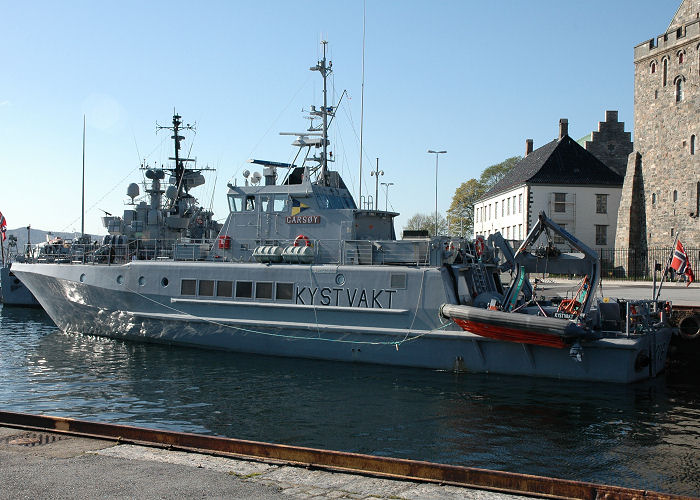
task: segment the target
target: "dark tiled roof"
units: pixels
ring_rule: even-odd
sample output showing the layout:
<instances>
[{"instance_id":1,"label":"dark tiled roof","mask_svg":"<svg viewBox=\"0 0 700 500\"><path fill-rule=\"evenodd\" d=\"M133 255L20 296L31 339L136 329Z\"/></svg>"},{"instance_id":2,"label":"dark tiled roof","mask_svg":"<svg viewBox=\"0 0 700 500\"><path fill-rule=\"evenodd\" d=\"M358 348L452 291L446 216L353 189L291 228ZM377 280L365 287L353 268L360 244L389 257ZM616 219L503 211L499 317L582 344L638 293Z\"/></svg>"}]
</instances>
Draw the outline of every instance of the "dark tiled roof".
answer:
<instances>
[{"instance_id":1,"label":"dark tiled roof","mask_svg":"<svg viewBox=\"0 0 700 500\"><path fill-rule=\"evenodd\" d=\"M505 176L481 197L479 201L509 190L523 184L597 185L622 186L624 179L604 164L569 136L566 136L560 140L555 140L535 150L524 158Z\"/></svg>"}]
</instances>

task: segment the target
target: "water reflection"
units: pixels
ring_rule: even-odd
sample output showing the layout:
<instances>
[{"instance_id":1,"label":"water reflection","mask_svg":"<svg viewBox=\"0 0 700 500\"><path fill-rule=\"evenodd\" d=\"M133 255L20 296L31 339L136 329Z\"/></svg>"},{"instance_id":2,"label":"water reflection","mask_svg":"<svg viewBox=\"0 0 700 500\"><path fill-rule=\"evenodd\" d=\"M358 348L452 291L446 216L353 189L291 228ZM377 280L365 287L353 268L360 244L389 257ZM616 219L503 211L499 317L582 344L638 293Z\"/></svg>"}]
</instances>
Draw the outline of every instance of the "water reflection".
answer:
<instances>
[{"instance_id":1,"label":"water reflection","mask_svg":"<svg viewBox=\"0 0 700 500\"><path fill-rule=\"evenodd\" d=\"M615 484L691 495L700 489L700 480L695 473L700 465L700 406L694 386L668 383L663 378L630 386L484 375L459 375L430 371L277 358L126 342L59 332L42 311L6 309L0 314L0 375L6 383L0 385L0 407L7 410L58 415L151 427L425 460Z\"/></svg>"}]
</instances>

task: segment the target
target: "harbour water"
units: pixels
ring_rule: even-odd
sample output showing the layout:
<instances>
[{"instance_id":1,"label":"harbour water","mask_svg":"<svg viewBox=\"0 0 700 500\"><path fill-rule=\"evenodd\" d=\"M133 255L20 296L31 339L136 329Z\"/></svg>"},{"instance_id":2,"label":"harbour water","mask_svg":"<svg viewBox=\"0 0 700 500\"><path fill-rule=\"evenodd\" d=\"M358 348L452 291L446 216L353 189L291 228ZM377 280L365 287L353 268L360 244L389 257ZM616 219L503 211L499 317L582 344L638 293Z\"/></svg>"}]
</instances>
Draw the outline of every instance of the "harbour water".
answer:
<instances>
[{"instance_id":1,"label":"harbour water","mask_svg":"<svg viewBox=\"0 0 700 500\"><path fill-rule=\"evenodd\" d=\"M588 383L500 376L463 374L248 355L130 342L60 332L41 309L0 308L0 406L3 410L45 414L148 427L414 459L604 483L696 496L700 491L700 380L666 377L631 385Z\"/></svg>"}]
</instances>

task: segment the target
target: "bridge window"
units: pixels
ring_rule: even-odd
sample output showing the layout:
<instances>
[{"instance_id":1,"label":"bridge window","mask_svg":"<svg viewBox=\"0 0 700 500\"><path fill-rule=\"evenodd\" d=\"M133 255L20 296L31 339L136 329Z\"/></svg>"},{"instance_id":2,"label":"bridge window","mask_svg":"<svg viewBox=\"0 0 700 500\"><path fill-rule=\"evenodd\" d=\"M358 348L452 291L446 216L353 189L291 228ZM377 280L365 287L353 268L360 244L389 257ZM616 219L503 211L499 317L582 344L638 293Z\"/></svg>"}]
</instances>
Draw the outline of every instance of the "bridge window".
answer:
<instances>
[{"instance_id":1,"label":"bridge window","mask_svg":"<svg viewBox=\"0 0 700 500\"><path fill-rule=\"evenodd\" d=\"M256 291L255 295L256 299L272 299L273 287L273 282L256 282Z\"/></svg>"},{"instance_id":2,"label":"bridge window","mask_svg":"<svg viewBox=\"0 0 700 500\"><path fill-rule=\"evenodd\" d=\"M201 296L214 296L214 280L199 280L199 293L197 293Z\"/></svg>"},{"instance_id":3,"label":"bridge window","mask_svg":"<svg viewBox=\"0 0 700 500\"><path fill-rule=\"evenodd\" d=\"M236 281L236 298L252 298L252 291L253 285L252 281Z\"/></svg>"},{"instance_id":4,"label":"bridge window","mask_svg":"<svg viewBox=\"0 0 700 500\"><path fill-rule=\"evenodd\" d=\"M216 293L218 297L232 297L232 281L217 281L217 293Z\"/></svg>"},{"instance_id":5,"label":"bridge window","mask_svg":"<svg viewBox=\"0 0 700 500\"><path fill-rule=\"evenodd\" d=\"M276 300L293 300L293 283L276 283Z\"/></svg>"},{"instance_id":6,"label":"bridge window","mask_svg":"<svg viewBox=\"0 0 700 500\"><path fill-rule=\"evenodd\" d=\"M187 295L194 296L196 289L196 280L188 279L183 279L181 282L181 295Z\"/></svg>"}]
</instances>

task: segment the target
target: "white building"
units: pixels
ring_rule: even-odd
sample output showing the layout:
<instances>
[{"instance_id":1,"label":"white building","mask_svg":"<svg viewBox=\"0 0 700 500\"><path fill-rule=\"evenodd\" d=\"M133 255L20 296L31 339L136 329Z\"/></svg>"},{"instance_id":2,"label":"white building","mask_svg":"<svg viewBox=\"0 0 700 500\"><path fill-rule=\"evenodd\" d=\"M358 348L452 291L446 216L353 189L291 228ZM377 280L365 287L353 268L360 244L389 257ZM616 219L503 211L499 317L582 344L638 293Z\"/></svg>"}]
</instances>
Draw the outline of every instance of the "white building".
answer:
<instances>
[{"instance_id":1,"label":"white building","mask_svg":"<svg viewBox=\"0 0 700 500\"><path fill-rule=\"evenodd\" d=\"M620 201L623 178L568 136L568 120L561 119L559 138L534 151L531 138L526 141L526 156L474 205L474 235L489 235L499 231L508 240L522 240L534 225L540 211L544 211L551 219L592 248L605 248L614 246L617 214ZM554 240L555 245L564 242Z\"/></svg>"}]
</instances>

